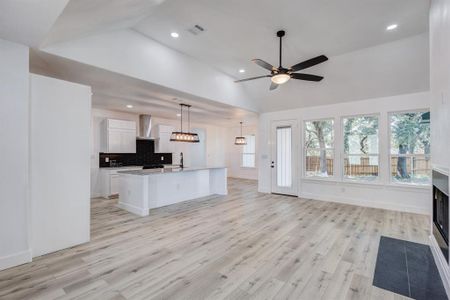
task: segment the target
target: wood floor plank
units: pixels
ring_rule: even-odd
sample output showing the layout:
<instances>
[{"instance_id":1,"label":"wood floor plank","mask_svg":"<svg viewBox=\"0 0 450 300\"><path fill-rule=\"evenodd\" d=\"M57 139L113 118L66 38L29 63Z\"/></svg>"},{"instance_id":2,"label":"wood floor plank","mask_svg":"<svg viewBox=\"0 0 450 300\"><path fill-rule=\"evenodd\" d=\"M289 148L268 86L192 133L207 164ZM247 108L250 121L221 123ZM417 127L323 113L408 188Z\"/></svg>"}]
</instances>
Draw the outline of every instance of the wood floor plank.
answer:
<instances>
[{"instance_id":1,"label":"wood floor plank","mask_svg":"<svg viewBox=\"0 0 450 300\"><path fill-rule=\"evenodd\" d=\"M406 299L401 296L371 286L380 236L384 235L424 243L428 242L429 220L427 216L277 195L258 193L255 180L230 179L228 196L214 196L151 210L148 217L140 218L116 207L117 199L93 199L91 207L91 242L36 258L31 263L0 272L0 299L6 299L317 299Z\"/></svg>"}]
</instances>

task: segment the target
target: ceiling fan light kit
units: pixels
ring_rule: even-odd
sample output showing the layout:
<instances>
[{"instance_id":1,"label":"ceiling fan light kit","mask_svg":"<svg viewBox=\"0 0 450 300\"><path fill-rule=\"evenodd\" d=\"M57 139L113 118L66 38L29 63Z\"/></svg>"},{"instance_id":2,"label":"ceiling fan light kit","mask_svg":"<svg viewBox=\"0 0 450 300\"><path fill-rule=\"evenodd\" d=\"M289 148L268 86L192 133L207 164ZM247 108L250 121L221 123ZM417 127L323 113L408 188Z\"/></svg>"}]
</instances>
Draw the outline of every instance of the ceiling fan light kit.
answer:
<instances>
[{"instance_id":1,"label":"ceiling fan light kit","mask_svg":"<svg viewBox=\"0 0 450 300\"><path fill-rule=\"evenodd\" d=\"M279 85L286 83L291 77L290 75L286 74L278 74L273 76L272 75L271 80L272 82Z\"/></svg>"},{"instance_id":2,"label":"ceiling fan light kit","mask_svg":"<svg viewBox=\"0 0 450 300\"><path fill-rule=\"evenodd\" d=\"M177 142L183 142L196 143L200 142L199 137L197 133L190 132L190 109L191 105L184 104L180 104L180 114L181 118L180 123L180 131L175 131L171 133L170 141ZM187 107L188 111L188 130L187 132L183 131L183 107Z\"/></svg>"},{"instance_id":3,"label":"ceiling fan light kit","mask_svg":"<svg viewBox=\"0 0 450 300\"><path fill-rule=\"evenodd\" d=\"M284 68L282 65L282 39L285 34L285 31L281 30L277 32L277 36L280 40L279 45L279 67L277 68L270 64L260 59L253 59L252 61L266 70L270 71L270 75L266 75L248 78L235 81L237 83L257 79L270 77L272 82L270 86L270 90L274 90L280 85L285 83L291 79L295 79L300 80L317 82L322 80L324 78L321 76L313 75L309 74L297 73L294 72L309 68L316 65L324 62L328 60L328 59L325 55L321 55L311 59L304 61L293 66L289 68Z\"/></svg>"}]
</instances>

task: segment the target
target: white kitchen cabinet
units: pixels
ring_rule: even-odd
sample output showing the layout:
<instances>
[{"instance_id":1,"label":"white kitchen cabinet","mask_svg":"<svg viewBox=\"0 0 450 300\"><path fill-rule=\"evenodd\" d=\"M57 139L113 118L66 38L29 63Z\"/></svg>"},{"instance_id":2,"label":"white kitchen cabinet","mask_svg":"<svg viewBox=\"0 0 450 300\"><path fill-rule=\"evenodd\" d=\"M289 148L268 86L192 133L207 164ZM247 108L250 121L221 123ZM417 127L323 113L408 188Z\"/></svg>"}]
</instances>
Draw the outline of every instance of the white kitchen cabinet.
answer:
<instances>
[{"instance_id":1,"label":"white kitchen cabinet","mask_svg":"<svg viewBox=\"0 0 450 300\"><path fill-rule=\"evenodd\" d=\"M111 174L109 175L110 185L110 195L117 195L119 192L119 175L117 174Z\"/></svg>"},{"instance_id":2,"label":"white kitchen cabinet","mask_svg":"<svg viewBox=\"0 0 450 300\"><path fill-rule=\"evenodd\" d=\"M173 126L163 125L156 125L154 130L155 134L155 152L160 153L171 153L175 152L174 143L175 142L170 142L170 137L173 131L174 131L174 127Z\"/></svg>"},{"instance_id":3,"label":"white kitchen cabinet","mask_svg":"<svg viewBox=\"0 0 450 300\"><path fill-rule=\"evenodd\" d=\"M103 130L102 135L103 135L101 147L101 151L107 153L136 153L136 122L132 121L111 119L106 119L103 123Z\"/></svg>"},{"instance_id":4,"label":"white kitchen cabinet","mask_svg":"<svg viewBox=\"0 0 450 300\"><path fill-rule=\"evenodd\" d=\"M139 166L125 166L127 167L109 168L100 168L99 175L99 179L101 195L104 198L109 198L118 194L119 192L119 176L118 171L138 170L143 168Z\"/></svg>"}]
</instances>

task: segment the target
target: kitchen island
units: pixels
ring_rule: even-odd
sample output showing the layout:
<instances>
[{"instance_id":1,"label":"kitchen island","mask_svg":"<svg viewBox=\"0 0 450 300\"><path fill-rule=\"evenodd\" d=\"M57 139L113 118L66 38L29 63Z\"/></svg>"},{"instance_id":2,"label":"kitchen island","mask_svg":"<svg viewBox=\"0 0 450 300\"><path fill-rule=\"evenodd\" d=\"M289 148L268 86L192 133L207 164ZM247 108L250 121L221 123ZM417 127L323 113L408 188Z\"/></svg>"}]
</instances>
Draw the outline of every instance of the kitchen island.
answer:
<instances>
[{"instance_id":1,"label":"kitchen island","mask_svg":"<svg viewBox=\"0 0 450 300\"><path fill-rule=\"evenodd\" d=\"M227 169L223 167L193 167L191 168L173 168L119 171L119 201L118 206L123 209L140 216L148 216L150 209L161 207L185 201L204 197L216 194L223 195L227 195Z\"/></svg>"}]
</instances>

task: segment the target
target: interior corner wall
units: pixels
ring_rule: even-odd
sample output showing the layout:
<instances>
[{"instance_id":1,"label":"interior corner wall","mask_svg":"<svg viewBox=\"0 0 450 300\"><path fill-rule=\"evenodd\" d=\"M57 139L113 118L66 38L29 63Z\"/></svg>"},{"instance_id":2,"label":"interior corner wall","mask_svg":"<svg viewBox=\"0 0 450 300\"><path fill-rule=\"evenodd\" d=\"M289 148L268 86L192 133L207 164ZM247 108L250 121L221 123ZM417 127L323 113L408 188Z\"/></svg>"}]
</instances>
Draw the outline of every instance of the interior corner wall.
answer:
<instances>
[{"instance_id":1,"label":"interior corner wall","mask_svg":"<svg viewBox=\"0 0 450 300\"><path fill-rule=\"evenodd\" d=\"M3 40L0 40L0 145L0 156L2 160L0 172L0 270L31 261L29 217L29 132L29 51L28 47Z\"/></svg>"},{"instance_id":2,"label":"interior corner wall","mask_svg":"<svg viewBox=\"0 0 450 300\"><path fill-rule=\"evenodd\" d=\"M304 108L261 114L259 118L259 152L258 191L267 193L271 192L271 142L270 129L273 121L284 120L297 120L300 130L300 135L293 138L298 138L300 142L297 150L299 161L297 168L299 176L298 181L299 191L298 195L303 198L337 202L379 208L427 214L431 213L431 202L429 201L430 189L395 185L390 184L389 167L389 149L388 116L389 112L423 109L430 109L430 92L421 92L421 93L407 94L396 96L379 98L329 105ZM362 114L377 114L380 120L379 125L380 172L379 181L376 185L372 184L347 182L341 179L342 170L340 162L336 164L335 177L330 180L318 180L302 177L303 163L303 124L305 120L332 118L335 123L335 159L340 160L340 141L342 116L361 115ZM431 122L435 122L433 115Z\"/></svg>"}]
</instances>

